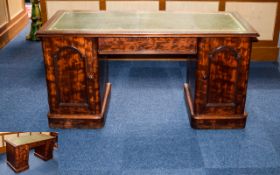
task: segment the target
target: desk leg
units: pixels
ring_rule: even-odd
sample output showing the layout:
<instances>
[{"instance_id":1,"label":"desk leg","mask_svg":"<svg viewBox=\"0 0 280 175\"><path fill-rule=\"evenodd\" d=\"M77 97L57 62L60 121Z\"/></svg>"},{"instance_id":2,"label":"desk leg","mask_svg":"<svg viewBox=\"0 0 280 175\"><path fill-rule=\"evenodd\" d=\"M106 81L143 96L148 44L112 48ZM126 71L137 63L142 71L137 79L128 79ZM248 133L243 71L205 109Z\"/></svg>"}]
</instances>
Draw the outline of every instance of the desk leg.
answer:
<instances>
[{"instance_id":1,"label":"desk leg","mask_svg":"<svg viewBox=\"0 0 280 175\"><path fill-rule=\"evenodd\" d=\"M11 145L8 143L6 143L6 147L7 163L12 169L14 171L17 173L25 170L29 168L28 162L29 158L29 149L28 145L18 146L20 147L15 147Z\"/></svg>"},{"instance_id":2,"label":"desk leg","mask_svg":"<svg viewBox=\"0 0 280 175\"><path fill-rule=\"evenodd\" d=\"M251 48L251 38L201 38L198 44L199 46L198 58L196 70L196 78L194 98L192 101L189 84L185 84L185 94L188 107L191 126L198 129L223 129L244 128L246 123L247 114L245 111L245 106L247 87L250 58Z\"/></svg>"},{"instance_id":3,"label":"desk leg","mask_svg":"<svg viewBox=\"0 0 280 175\"><path fill-rule=\"evenodd\" d=\"M41 159L46 161L52 159L53 155L53 151L54 143L56 141L52 140L50 140L46 142L46 144L39 146L35 148L35 151L34 155Z\"/></svg>"}]
</instances>

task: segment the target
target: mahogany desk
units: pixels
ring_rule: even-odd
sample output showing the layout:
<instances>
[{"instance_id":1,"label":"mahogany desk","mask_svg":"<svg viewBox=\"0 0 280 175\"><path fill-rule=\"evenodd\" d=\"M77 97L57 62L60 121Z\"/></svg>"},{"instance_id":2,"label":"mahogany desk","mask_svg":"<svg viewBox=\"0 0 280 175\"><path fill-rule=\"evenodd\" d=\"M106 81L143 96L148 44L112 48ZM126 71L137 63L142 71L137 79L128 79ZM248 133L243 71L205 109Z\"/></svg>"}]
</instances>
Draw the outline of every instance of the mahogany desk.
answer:
<instances>
[{"instance_id":1,"label":"mahogany desk","mask_svg":"<svg viewBox=\"0 0 280 175\"><path fill-rule=\"evenodd\" d=\"M100 55L133 54L170 54L193 55L197 57L194 95L191 95L189 81L184 85L185 95L189 113L190 122L193 128L245 128L246 118L245 105L251 48L251 43L259 34L236 14L225 12L208 13L164 12L101 12L79 11L59 11L45 24L37 34L42 40L50 111L48 117L50 127L61 128L101 128L104 124L104 117L108 103L111 87L107 79L100 59Z\"/></svg>"},{"instance_id":2,"label":"mahogany desk","mask_svg":"<svg viewBox=\"0 0 280 175\"><path fill-rule=\"evenodd\" d=\"M28 159L29 161L29 150L35 147L35 151L34 155L45 161L52 159L53 155L53 149L56 137L40 134L36 135L24 136L13 138L9 138L5 139L6 145L7 164L17 173L25 170L29 168Z\"/></svg>"}]
</instances>

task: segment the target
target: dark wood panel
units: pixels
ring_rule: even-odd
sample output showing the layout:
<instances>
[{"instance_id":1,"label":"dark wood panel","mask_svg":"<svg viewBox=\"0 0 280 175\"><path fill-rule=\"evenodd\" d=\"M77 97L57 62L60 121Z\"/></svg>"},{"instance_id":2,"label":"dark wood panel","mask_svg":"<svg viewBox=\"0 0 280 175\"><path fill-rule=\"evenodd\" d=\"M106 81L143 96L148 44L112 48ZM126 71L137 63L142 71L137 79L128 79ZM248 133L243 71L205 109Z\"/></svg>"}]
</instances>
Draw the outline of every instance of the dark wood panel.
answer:
<instances>
[{"instance_id":1,"label":"dark wood panel","mask_svg":"<svg viewBox=\"0 0 280 175\"><path fill-rule=\"evenodd\" d=\"M227 0L219 0L219 11L225 11L225 1Z\"/></svg>"},{"instance_id":2,"label":"dark wood panel","mask_svg":"<svg viewBox=\"0 0 280 175\"><path fill-rule=\"evenodd\" d=\"M251 48L251 38L205 38L200 41L196 75L197 79L196 82L195 105L194 110L196 114L243 114L245 105L248 76Z\"/></svg>"},{"instance_id":3,"label":"dark wood panel","mask_svg":"<svg viewBox=\"0 0 280 175\"><path fill-rule=\"evenodd\" d=\"M48 19L47 12L47 7L46 0L40 0L40 7L41 13L42 23L45 24L46 23Z\"/></svg>"},{"instance_id":4,"label":"dark wood panel","mask_svg":"<svg viewBox=\"0 0 280 175\"><path fill-rule=\"evenodd\" d=\"M209 63L208 70L204 76L203 74L203 79L208 79L208 85L207 107L213 106L213 107L222 105L223 106L231 107L235 107L236 104L235 99L238 81L238 71L240 64L240 55L231 47L223 46L218 47L209 54ZM233 113L235 112L230 112Z\"/></svg>"},{"instance_id":5,"label":"dark wood panel","mask_svg":"<svg viewBox=\"0 0 280 175\"><path fill-rule=\"evenodd\" d=\"M56 113L81 114L86 114L90 113L93 114L100 113L101 107L100 98L98 94L99 86L98 66L93 64L98 64L97 55L96 57L97 52L93 50L95 43L93 43L91 39L76 37L69 37L65 38L61 37L56 37L54 38L45 38L43 41L43 48L45 55L45 63L49 96L50 111Z\"/></svg>"},{"instance_id":6,"label":"dark wood panel","mask_svg":"<svg viewBox=\"0 0 280 175\"><path fill-rule=\"evenodd\" d=\"M29 168L28 162L29 158L29 149L28 145L24 145L19 147L13 147L11 144L7 143L6 142L6 147L7 163L14 171L18 173L19 172L23 171Z\"/></svg>"},{"instance_id":7,"label":"dark wood panel","mask_svg":"<svg viewBox=\"0 0 280 175\"><path fill-rule=\"evenodd\" d=\"M190 86L189 83L184 86L187 105L188 107L190 123L193 128L206 129L221 129L244 128L246 124L247 113L245 111L245 106L247 89L248 75L252 42L251 38L222 38L201 38L198 44L198 58L196 67L196 77L194 99L192 99Z\"/></svg>"},{"instance_id":8,"label":"dark wood panel","mask_svg":"<svg viewBox=\"0 0 280 175\"><path fill-rule=\"evenodd\" d=\"M166 0L159 0L159 10L163 11L166 10Z\"/></svg>"},{"instance_id":9,"label":"dark wood panel","mask_svg":"<svg viewBox=\"0 0 280 175\"><path fill-rule=\"evenodd\" d=\"M74 127L78 128L83 127L80 125L86 125L82 128L98 128L103 126L106 109L104 105L106 106L108 102L108 98L110 94L110 86L105 86L108 80L106 73L106 70L104 74L103 67L105 66L100 66L101 62L98 60L97 53L97 39L93 38L69 36L65 37L59 37L58 36L51 38L43 38L42 43L43 47L45 67L50 111L49 115L49 121L50 127L70 128ZM104 79L100 80L100 71L102 71ZM105 94L102 97L101 92Z\"/></svg>"},{"instance_id":10,"label":"dark wood panel","mask_svg":"<svg viewBox=\"0 0 280 175\"><path fill-rule=\"evenodd\" d=\"M246 124L247 114L248 113L246 113L239 115L221 115L220 113L218 118L217 115L197 115L194 113L193 100L191 94L191 89L188 83L185 83L184 85L185 99L187 106L188 111L188 115L191 127L197 129L237 129L244 128Z\"/></svg>"},{"instance_id":11,"label":"dark wood panel","mask_svg":"<svg viewBox=\"0 0 280 175\"><path fill-rule=\"evenodd\" d=\"M6 147L0 147L0 154L7 152L6 151Z\"/></svg>"},{"instance_id":12,"label":"dark wood panel","mask_svg":"<svg viewBox=\"0 0 280 175\"><path fill-rule=\"evenodd\" d=\"M106 0L99 0L99 6L100 10L106 10Z\"/></svg>"},{"instance_id":13,"label":"dark wood panel","mask_svg":"<svg viewBox=\"0 0 280 175\"><path fill-rule=\"evenodd\" d=\"M277 61L277 60L279 53L279 49L276 45L275 47L253 47L252 50L252 57L251 55L252 60L257 61Z\"/></svg>"},{"instance_id":14,"label":"dark wood panel","mask_svg":"<svg viewBox=\"0 0 280 175\"><path fill-rule=\"evenodd\" d=\"M99 38L98 42L99 44L99 54L196 54L197 39L195 38L175 38L165 37L167 38L161 37L153 37L137 38L118 37L114 38Z\"/></svg>"},{"instance_id":15,"label":"dark wood panel","mask_svg":"<svg viewBox=\"0 0 280 175\"><path fill-rule=\"evenodd\" d=\"M55 142L55 139L53 139L49 141L44 141L44 144L39 146L36 146L35 149L34 155L45 161L49 160L53 158L53 150Z\"/></svg>"},{"instance_id":16,"label":"dark wood panel","mask_svg":"<svg viewBox=\"0 0 280 175\"><path fill-rule=\"evenodd\" d=\"M61 47L58 51L54 56L54 64L57 87L58 96L58 100L59 106L65 106L70 105L66 103L70 103L72 105L76 105L87 106L86 86L85 88L86 81L86 77L85 68L86 64L85 59L79 50L74 47ZM72 84L78 84L74 89Z\"/></svg>"},{"instance_id":17,"label":"dark wood panel","mask_svg":"<svg viewBox=\"0 0 280 175\"><path fill-rule=\"evenodd\" d=\"M104 126L105 122L108 105L110 97L111 85L110 83L106 83L106 84L102 101L102 105L101 112L100 114L73 114L55 113L51 113L51 111L48 115L49 125L52 128L65 128L63 129L70 128L101 128Z\"/></svg>"}]
</instances>

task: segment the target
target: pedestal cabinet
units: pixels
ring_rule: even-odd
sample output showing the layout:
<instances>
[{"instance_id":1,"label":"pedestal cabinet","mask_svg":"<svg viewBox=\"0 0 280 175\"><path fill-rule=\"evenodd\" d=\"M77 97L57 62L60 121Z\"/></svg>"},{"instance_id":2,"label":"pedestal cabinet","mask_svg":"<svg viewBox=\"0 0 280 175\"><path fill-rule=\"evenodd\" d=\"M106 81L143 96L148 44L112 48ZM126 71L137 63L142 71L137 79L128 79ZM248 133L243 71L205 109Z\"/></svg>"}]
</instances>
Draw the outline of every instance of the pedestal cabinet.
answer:
<instances>
[{"instance_id":1,"label":"pedestal cabinet","mask_svg":"<svg viewBox=\"0 0 280 175\"><path fill-rule=\"evenodd\" d=\"M191 123L194 128L241 128L245 127L247 114L245 111L245 105L250 58L251 48L251 38L217 38L201 38L199 43L198 52L198 58L195 73L196 79L193 107L191 104L190 111ZM193 103L191 99L193 98L189 92L189 84L185 84L186 91L190 99L189 103Z\"/></svg>"},{"instance_id":2,"label":"pedestal cabinet","mask_svg":"<svg viewBox=\"0 0 280 175\"><path fill-rule=\"evenodd\" d=\"M74 126L77 127L93 127L97 128L102 127L104 123L104 119L103 114L108 96L108 92L105 98L104 94L105 82L108 82L107 78L106 61L102 62L97 59L97 39L91 38L70 36L62 37L46 38L42 40L45 58L46 79L47 81L49 96L49 103L50 113L48 114L49 118L50 127L59 127L70 128ZM106 84L107 92L110 88L110 84Z\"/></svg>"}]
</instances>

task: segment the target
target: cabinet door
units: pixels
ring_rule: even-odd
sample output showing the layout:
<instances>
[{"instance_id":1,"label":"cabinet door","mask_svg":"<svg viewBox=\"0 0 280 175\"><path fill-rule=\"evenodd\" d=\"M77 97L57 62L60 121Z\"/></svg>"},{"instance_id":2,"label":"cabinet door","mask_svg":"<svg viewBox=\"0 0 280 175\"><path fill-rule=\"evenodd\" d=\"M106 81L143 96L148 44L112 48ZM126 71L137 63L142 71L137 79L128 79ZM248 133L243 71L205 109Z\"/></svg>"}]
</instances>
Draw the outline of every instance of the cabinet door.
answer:
<instances>
[{"instance_id":1,"label":"cabinet door","mask_svg":"<svg viewBox=\"0 0 280 175\"><path fill-rule=\"evenodd\" d=\"M245 105L247 85L250 56L251 42L249 38L203 38L199 43L199 48L196 77L195 108L195 114L225 114L223 115L231 114L243 114Z\"/></svg>"},{"instance_id":2,"label":"cabinet door","mask_svg":"<svg viewBox=\"0 0 280 175\"><path fill-rule=\"evenodd\" d=\"M44 38L43 41L44 57L48 90L50 110L51 113L62 114L93 114L100 113L100 104L98 66L97 53L95 40L93 39L78 37L57 37L53 38Z\"/></svg>"}]
</instances>

